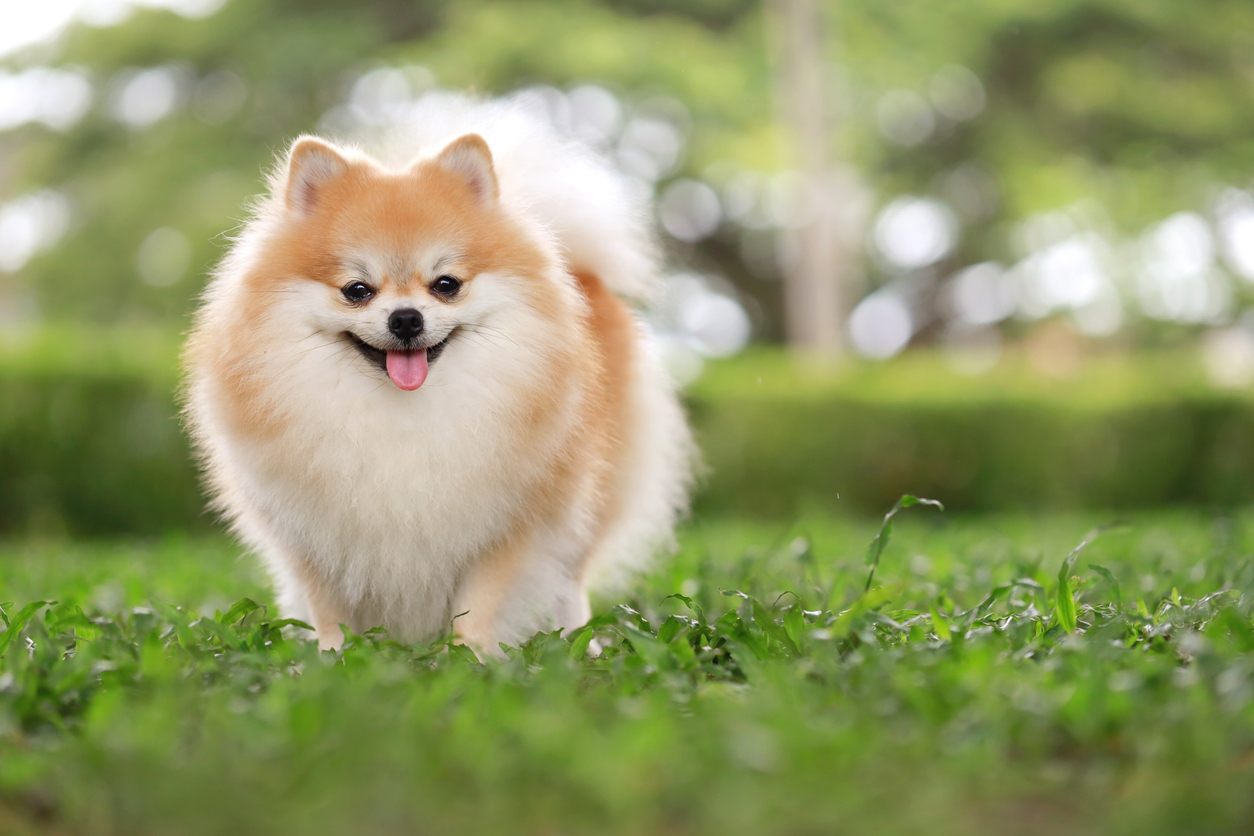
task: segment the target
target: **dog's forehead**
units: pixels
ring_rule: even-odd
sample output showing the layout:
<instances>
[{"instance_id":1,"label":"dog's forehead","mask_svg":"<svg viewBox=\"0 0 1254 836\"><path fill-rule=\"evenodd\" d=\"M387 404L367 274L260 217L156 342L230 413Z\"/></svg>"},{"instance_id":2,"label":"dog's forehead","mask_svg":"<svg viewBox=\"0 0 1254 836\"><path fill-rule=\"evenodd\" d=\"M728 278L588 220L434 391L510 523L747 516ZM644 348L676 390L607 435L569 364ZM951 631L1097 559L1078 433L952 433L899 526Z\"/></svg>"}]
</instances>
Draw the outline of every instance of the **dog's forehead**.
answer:
<instances>
[{"instance_id":1,"label":"dog's forehead","mask_svg":"<svg viewBox=\"0 0 1254 836\"><path fill-rule=\"evenodd\" d=\"M380 285L389 284L404 288L414 283L426 283L452 269L462 257L460 250L450 242L438 241L427 241L404 247L360 246L354 247L347 260L353 268L365 274L364 277Z\"/></svg>"}]
</instances>

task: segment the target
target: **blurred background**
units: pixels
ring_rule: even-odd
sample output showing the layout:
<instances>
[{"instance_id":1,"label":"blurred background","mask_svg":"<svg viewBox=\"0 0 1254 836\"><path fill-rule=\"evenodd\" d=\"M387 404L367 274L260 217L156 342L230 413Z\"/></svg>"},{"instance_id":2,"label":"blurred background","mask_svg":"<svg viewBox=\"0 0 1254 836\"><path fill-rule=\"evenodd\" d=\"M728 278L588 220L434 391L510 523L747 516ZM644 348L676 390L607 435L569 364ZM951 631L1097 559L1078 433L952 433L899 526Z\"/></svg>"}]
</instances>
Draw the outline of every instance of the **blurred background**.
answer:
<instances>
[{"instance_id":1,"label":"blurred background","mask_svg":"<svg viewBox=\"0 0 1254 836\"><path fill-rule=\"evenodd\" d=\"M597 147L656 197L658 226L668 254L668 278L647 315L687 398L711 467L697 511L789 515L805 509L883 511L903 490L931 494L962 511L1245 503L1253 497L1254 255L1254 4L1224 0L1136 3L1125 0L969 0L962 5L864 0L472 0L376 0L45 0L0 8L0 532L150 533L208 526L174 411L178 345L197 295L277 153L301 131L340 136L403 119L416 96L441 88L518 97L561 129Z\"/></svg>"}]
</instances>

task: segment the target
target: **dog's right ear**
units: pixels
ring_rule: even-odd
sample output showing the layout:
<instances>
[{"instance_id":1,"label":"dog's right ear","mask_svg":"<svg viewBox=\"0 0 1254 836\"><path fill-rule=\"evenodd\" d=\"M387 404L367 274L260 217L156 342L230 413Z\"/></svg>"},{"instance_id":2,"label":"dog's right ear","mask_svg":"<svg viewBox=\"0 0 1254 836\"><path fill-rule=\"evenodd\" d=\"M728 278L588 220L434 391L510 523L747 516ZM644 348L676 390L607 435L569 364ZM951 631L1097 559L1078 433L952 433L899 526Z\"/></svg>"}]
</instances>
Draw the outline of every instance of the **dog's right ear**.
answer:
<instances>
[{"instance_id":1,"label":"dog's right ear","mask_svg":"<svg viewBox=\"0 0 1254 836\"><path fill-rule=\"evenodd\" d=\"M436 155L435 162L442 167L460 177L476 199L484 203L490 203L496 200L498 193L498 183L494 169L492 156L486 141L478 134L470 133L455 139Z\"/></svg>"},{"instance_id":2,"label":"dog's right ear","mask_svg":"<svg viewBox=\"0 0 1254 836\"><path fill-rule=\"evenodd\" d=\"M349 163L331 144L311 136L301 136L293 145L289 153L285 183L285 199L288 208L304 215L311 213L318 204L321 188L347 171Z\"/></svg>"}]
</instances>

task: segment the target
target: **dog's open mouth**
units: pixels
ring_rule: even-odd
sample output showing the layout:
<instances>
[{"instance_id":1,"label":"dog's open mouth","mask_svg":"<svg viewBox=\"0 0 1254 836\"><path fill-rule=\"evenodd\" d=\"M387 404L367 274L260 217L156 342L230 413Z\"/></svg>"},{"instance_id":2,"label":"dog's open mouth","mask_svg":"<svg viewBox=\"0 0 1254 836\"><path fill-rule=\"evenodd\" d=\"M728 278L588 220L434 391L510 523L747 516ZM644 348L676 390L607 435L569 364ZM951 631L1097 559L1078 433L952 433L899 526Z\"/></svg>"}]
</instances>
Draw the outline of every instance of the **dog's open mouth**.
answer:
<instances>
[{"instance_id":1,"label":"dog's open mouth","mask_svg":"<svg viewBox=\"0 0 1254 836\"><path fill-rule=\"evenodd\" d=\"M422 386L427 376L429 365L437 360L457 331L455 327L443 340L431 346L414 350L386 350L374 347L350 331L343 332L365 359L383 371L397 387L407 391L416 390Z\"/></svg>"}]
</instances>

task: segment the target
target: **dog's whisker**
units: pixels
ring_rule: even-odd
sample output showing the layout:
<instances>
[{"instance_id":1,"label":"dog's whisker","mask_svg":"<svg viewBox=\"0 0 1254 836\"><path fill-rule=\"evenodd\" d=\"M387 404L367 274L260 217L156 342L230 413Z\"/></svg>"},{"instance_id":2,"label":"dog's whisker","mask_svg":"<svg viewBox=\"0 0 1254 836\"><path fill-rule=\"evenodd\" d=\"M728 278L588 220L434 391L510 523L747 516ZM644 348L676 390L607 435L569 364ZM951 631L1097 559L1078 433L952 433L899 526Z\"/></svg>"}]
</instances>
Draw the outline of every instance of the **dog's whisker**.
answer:
<instances>
[{"instance_id":1,"label":"dog's whisker","mask_svg":"<svg viewBox=\"0 0 1254 836\"><path fill-rule=\"evenodd\" d=\"M319 349L328 348L336 348L341 349L350 348L353 346L345 346L338 342L328 342L303 349L298 353L302 354L306 354Z\"/></svg>"},{"instance_id":2,"label":"dog's whisker","mask_svg":"<svg viewBox=\"0 0 1254 836\"><path fill-rule=\"evenodd\" d=\"M478 326L468 325L459 326L472 334L476 334L487 339L496 336L507 341L517 347L521 348L518 342L502 332L496 329L484 329ZM491 344L499 346L501 344L494 342Z\"/></svg>"}]
</instances>

